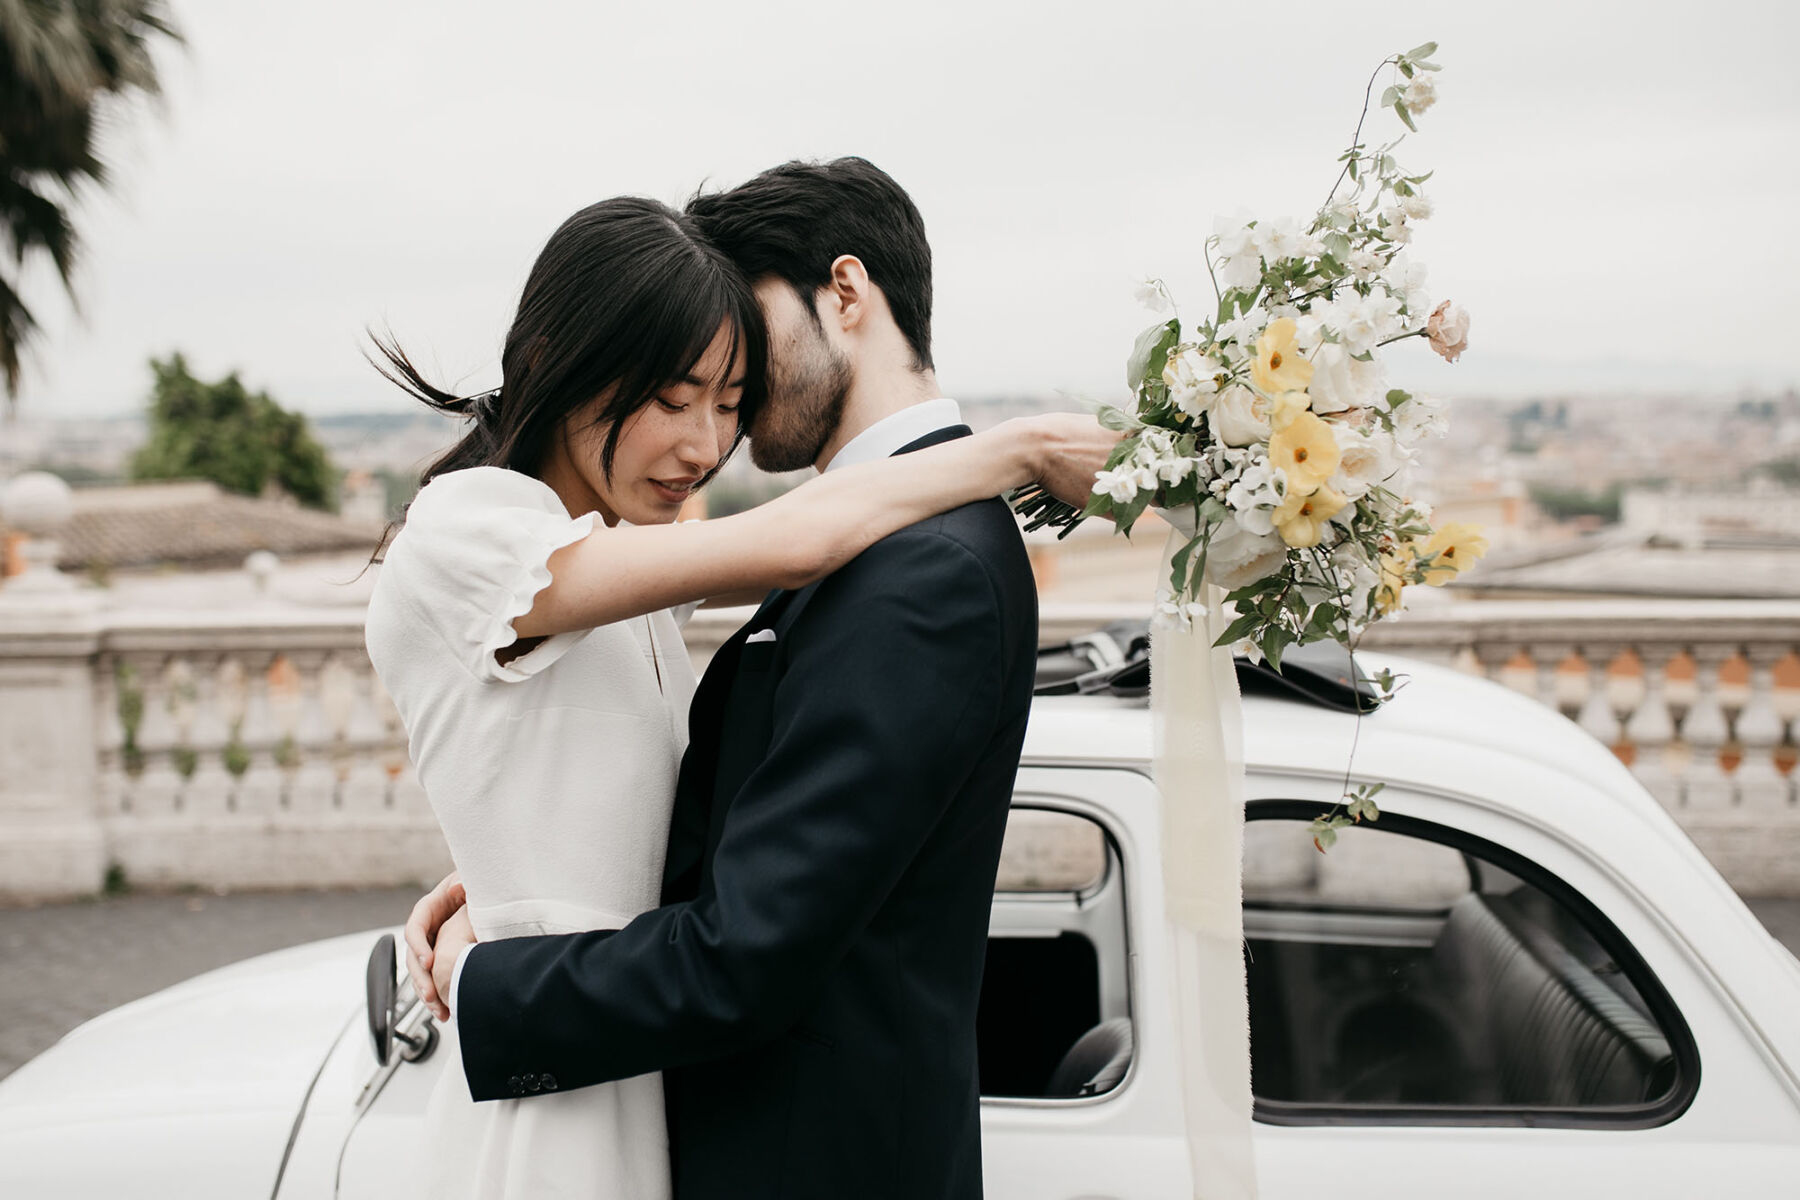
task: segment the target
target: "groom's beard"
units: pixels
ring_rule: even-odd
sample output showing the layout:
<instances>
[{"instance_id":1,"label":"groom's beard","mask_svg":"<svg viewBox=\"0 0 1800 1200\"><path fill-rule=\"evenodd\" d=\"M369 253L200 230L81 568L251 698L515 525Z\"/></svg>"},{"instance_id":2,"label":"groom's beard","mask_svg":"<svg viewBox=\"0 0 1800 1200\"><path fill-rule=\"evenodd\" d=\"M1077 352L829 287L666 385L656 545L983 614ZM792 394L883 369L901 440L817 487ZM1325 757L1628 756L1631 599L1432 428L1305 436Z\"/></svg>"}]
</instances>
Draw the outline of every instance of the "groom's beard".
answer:
<instances>
[{"instance_id":1,"label":"groom's beard","mask_svg":"<svg viewBox=\"0 0 1800 1200\"><path fill-rule=\"evenodd\" d=\"M770 356L768 396L750 432L750 456L755 466L769 472L789 472L812 466L841 423L854 375L851 363L820 336L784 356Z\"/></svg>"}]
</instances>

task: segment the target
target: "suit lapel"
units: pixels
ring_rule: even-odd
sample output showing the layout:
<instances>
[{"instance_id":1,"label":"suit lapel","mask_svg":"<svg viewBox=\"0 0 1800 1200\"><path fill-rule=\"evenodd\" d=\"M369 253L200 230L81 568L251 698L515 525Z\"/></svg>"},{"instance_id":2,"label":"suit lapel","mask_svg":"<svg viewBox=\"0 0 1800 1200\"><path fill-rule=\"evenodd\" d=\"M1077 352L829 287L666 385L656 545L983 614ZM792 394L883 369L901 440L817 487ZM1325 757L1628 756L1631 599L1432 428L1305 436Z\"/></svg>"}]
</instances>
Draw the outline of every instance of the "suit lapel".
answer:
<instances>
[{"instance_id":1,"label":"suit lapel","mask_svg":"<svg viewBox=\"0 0 1800 1200\"><path fill-rule=\"evenodd\" d=\"M731 797L719 794L718 777L724 740L738 731L729 711L745 641L751 633L772 629L782 638L800 617L820 582L799 589L772 591L750 620L720 646L702 677L690 708L689 745L681 764L664 875L664 903L688 899L697 894L708 849L710 828L718 823ZM957 424L928 433L895 452L900 455L971 434L969 427ZM759 758L766 747L733 746L734 757L751 752Z\"/></svg>"}]
</instances>

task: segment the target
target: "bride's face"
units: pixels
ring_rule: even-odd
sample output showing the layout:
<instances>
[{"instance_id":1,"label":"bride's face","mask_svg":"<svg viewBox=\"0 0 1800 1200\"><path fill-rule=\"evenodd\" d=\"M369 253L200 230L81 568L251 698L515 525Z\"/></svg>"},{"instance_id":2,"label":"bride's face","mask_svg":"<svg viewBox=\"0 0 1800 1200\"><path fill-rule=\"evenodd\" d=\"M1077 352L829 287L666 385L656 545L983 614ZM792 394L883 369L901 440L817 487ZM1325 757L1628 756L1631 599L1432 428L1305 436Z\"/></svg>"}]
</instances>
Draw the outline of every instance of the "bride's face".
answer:
<instances>
[{"instance_id":1,"label":"bride's face","mask_svg":"<svg viewBox=\"0 0 1800 1200\"><path fill-rule=\"evenodd\" d=\"M734 362L726 363L732 340L730 324L723 324L709 347L687 378L667 384L651 402L624 419L609 478L602 465L602 452L609 426L593 424L586 411L575 416L566 430L567 462L591 494L592 506L610 525L622 520L636 526L672 522L692 492L719 465L734 443L747 363L741 347Z\"/></svg>"}]
</instances>

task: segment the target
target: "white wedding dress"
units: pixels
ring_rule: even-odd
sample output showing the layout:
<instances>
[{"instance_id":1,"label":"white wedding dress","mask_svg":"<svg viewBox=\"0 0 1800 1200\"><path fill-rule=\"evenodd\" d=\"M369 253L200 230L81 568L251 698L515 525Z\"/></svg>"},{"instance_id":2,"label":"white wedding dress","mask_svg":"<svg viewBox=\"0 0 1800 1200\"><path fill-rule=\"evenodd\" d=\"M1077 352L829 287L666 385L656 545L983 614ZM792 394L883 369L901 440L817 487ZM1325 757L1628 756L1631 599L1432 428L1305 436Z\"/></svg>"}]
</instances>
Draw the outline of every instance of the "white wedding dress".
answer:
<instances>
[{"instance_id":1,"label":"white wedding dress","mask_svg":"<svg viewBox=\"0 0 1800 1200\"><path fill-rule=\"evenodd\" d=\"M472 921L479 940L618 927L658 904L669 820L695 678L678 629L689 609L550 638L503 666L493 652L514 642L511 625L548 581L547 558L597 527L595 513L571 518L551 488L525 474L485 467L446 473L423 488L389 550L369 607L366 639L373 663L406 725L411 755L466 887ZM433 1200L461 1197L582 1197L586 1200L660 1200L670 1194L667 1136L660 1074L593 1087L477 1104L469 1096L453 1021L438 1052L447 1058L427 1112L421 1176Z\"/></svg>"}]
</instances>

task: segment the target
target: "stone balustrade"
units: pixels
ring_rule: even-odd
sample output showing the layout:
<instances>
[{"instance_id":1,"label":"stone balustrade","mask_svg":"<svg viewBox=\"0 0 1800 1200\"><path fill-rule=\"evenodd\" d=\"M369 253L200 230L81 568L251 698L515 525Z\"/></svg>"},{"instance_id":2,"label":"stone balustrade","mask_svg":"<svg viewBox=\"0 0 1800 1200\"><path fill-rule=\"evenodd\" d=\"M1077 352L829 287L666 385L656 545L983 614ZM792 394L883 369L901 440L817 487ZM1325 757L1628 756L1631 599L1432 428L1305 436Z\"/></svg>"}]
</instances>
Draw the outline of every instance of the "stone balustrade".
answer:
<instances>
[{"instance_id":1,"label":"stone balustrade","mask_svg":"<svg viewBox=\"0 0 1800 1200\"><path fill-rule=\"evenodd\" d=\"M229 888L359 885L432 880L448 867L447 855L406 753L404 731L365 655L360 610L291 610L277 606L222 613L130 613L69 605L0 609L0 897L33 898L93 892L111 875L138 885ZM1795 728L1800 696L1800 606L1770 602L1486 602L1445 605L1372 628L1364 646L1460 665L1537 697L1616 750L1742 891L1800 895L1800 804L1795 800ZM1045 610L1041 636L1055 642L1127 615L1114 605ZM689 649L700 666L748 613L730 610L699 613L688 629Z\"/></svg>"}]
</instances>

